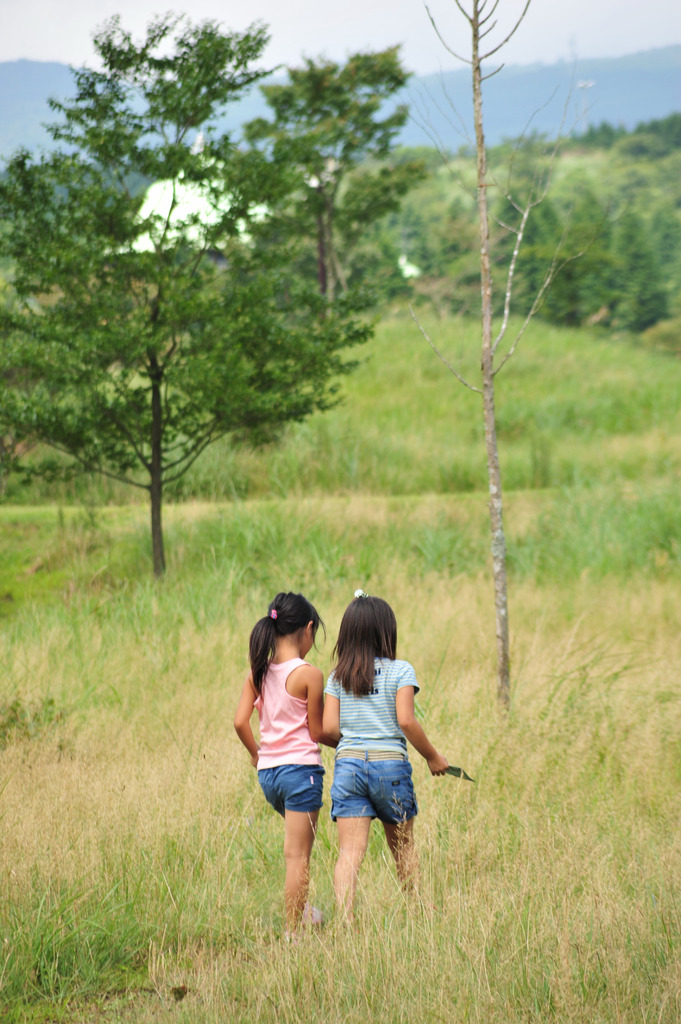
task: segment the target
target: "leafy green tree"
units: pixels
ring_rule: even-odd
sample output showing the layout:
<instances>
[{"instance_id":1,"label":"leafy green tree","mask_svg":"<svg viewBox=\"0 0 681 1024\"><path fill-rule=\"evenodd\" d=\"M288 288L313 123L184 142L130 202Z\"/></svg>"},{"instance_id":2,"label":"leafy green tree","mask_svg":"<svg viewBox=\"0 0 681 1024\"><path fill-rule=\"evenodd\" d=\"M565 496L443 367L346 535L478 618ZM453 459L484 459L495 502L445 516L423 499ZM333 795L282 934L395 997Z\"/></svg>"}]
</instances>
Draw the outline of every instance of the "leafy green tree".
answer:
<instances>
[{"instance_id":1,"label":"leafy green tree","mask_svg":"<svg viewBox=\"0 0 681 1024\"><path fill-rule=\"evenodd\" d=\"M609 148L613 146L615 142L626 134L626 129L620 126L616 128L607 122L603 121L597 126L591 123L586 130L577 137L579 146L591 148Z\"/></svg>"},{"instance_id":2,"label":"leafy green tree","mask_svg":"<svg viewBox=\"0 0 681 1024\"><path fill-rule=\"evenodd\" d=\"M643 331L667 315L668 300L661 278L659 263L648 232L641 218L629 208L622 215L618 223L614 243L617 263L618 281L618 295L615 308L616 321L622 326L633 331Z\"/></svg>"},{"instance_id":3,"label":"leafy green tree","mask_svg":"<svg viewBox=\"0 0 681 1024\"><path fill-rule=\"evenodd\" d=\"M250 149L242 150L214 127L216 114L267 72L254 66L268 40L265 30L256 26L241 34L224 32L213 21L194 25L168 15L150 24L145 41L137 45L113 18L94 39L103 69L75 71L76 95L72 101L52 106L63 117L50 131L63 148L38 160L21 151L11 160L0 186L0 220L5 223L0 248L13 262L15 303L1 310L0 380L22 381L23 400L15 403L15 430L70 456L70 466L105 474L149 491L154 572L159 576L165 569L162 517L163 488L179 478L211 442L227 434L246 431L258 439L333 402L335 376L350 367L341 354L345 346L365 340L369 331L340 305L330 316L316 289L293 279L286 269L287 250L269 252L263 264L255 241L264 204L277 205L288 178L279 164ZM140 177L161 184L155 205L129 186Z\"/></svg>"},{"instance_id":4,"label":"leafy green tree","mask_svg":"<svg viewBox=\"0 0 681 1024\"><path fill-rule=\"evenodd\" d=\"M258 118L246 126L247 137L255 142L268 143L278 163L297 169L298 189L284 217L289 232L308 238L308 253L313 253L320 292L331 301L347 290L352 267L351 257L368 226L399 206L400 199L425 172L421 160L386 162L396 137L409 115L403 104L386 109L410 76L401 66L397 46L378 53L352 55L343 66L331 61L306 60L303 68L289 69L289 82L260 86L273 114L272 120Z\"/></svg>"},{"instance_id":5,"label":"leafy green tree","mask_svg":"<svg viewBox=\"0 0 681 1024\"><path fill-rule=\"evenodd\" d=\"M527 226L523 247L518 258L518 280L525 294L533 297L540 289L548 268L558 253L558 269L547 289L540 313L545 319L569 325L581 324L602 311L610 310L614 299L612 241L612 231L608 211L603 209L595 195L588 187L582 186L576 199L567 210L559 210L547 197L535 211Z\"/></svg>"},{"instance_id":6,"label":"leafy green tree","mask_svg":"<svg viewBox=\"0 0 681 1024\"><path fill-rule=\"evenodd\" d=\"M622 155L652 159L658 159L681 148L681 114L676 113L659 120L655 120L638 124L635 130L621 138L618 143L618 150Z\"/></svg>"},{"instance_id":7,"label":"leafy green tree","mask_svg":"<svg viewBox=\"0 0 681 1024\"><path fill-rule=\"evenodd\" d=\"M653 211L650 219L649 232L650 241L656 254L662 283L668 298L668 312L674 311L678 314L681 310L679 299L681 292L681 214L673 201L665 195Z\"/></svg>"}]
</instances>

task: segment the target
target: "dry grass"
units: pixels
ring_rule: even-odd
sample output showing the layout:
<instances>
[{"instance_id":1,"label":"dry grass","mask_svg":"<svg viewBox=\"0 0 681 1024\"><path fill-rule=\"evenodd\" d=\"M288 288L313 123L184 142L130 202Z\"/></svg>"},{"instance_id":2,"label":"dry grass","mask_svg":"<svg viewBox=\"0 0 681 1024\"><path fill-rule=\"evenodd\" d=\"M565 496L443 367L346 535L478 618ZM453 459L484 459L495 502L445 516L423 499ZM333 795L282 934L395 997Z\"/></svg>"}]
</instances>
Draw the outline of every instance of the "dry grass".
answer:
<instances>
[{"instance_id":1,"label":"dry grass","mask_svg":"<svg viewBox=\"0 0 681 1024\"><path fill-rule=\"evenodd\" d=\"M675 1024L681 1011L681 855L678 838L681 774L681 704L676 684L681 666L678 580L632 580L630 587L585 576L566 585L516 583L511 595L515 703L508 721L501 720L495 702L491 592L487 576L417 575L386 557L371 581L371 592L388 597L398 614L400 655L413 661L423 687L420 702L432 740L478 781L432 780L417 754L412 757L420 809L417 827L422 879L418 900L401 894L376 825L361 878L358 927L349 933L335 921L331 888L337 836L327 813L332 757L326 750L327 795L313 860L314 900L325 910L327 925L295 947L281 941L282 828L265 803L230 724L245 666L247 634L267 595L259 586L217 590L209 612L187 593L143 587L103 604L75 601L52 614L21 619L7 636L3 659L6 687L31 703L49 694L66 714L32 739L13 739L1 753L0 1001L10 1020L50 1020L159 1022L288 1021L429 1021ZM392 505L351 499L315 503L311 518L381 527L390 545ZM353 590L328 579L315 596L330 636L316 659L326 672L345 601ZM439 506L428 499L411 513L422 522L437 521ZM204 514L195 506L187 522Z\"/></svg>"}]
</instances>

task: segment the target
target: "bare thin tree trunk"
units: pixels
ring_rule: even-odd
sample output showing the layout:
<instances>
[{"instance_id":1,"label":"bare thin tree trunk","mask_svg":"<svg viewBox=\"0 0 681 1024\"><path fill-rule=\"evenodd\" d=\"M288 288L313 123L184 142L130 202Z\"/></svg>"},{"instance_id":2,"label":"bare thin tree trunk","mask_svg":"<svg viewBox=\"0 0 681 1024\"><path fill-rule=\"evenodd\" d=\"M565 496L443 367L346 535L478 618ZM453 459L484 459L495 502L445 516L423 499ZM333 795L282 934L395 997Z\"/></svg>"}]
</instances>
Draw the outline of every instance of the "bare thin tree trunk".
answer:
<instances>
[{"instance_id":1,"label":"bare thin tree trunk","mask_svg":"<svg viewBox=\"0 0 681 1024\"><path fill-rule=\"evenodd\" d=\"M508 708L510 700L510 666L505 534L503 524L502 491L495 418L494 359L492 335L492 288L489 245L489 222L487 202L487 166L482 111L482 78L480 56L479 0L474 0L472 19L472 60L474 115L477 161L477 199L479 219L482 342L481 353L483 408L489 491L489 506L495 601L497 654L497 695L502 707Z\"/></svg>"},{"instance_id":2,"label":"bare thin tree trunk","mask_svg":"<svg viewBox=\"0 0 681 1024\"><path fill-rule=\"evenodd\" d=\"M516 241L507 270L504 309L496 339L492 339L493 313L488 201L487 192L490 186L498 187L497 182L488 180L482 109L482 82L502 69L503 64L488 72L482 65L504 48L523 22L532 0L524 0L522 9L506 33L498 26L498 17L504 5L500 0L454 0L454 4L469 26L472 42L471 55L467 56L447 43L426 3L426 10L438 38L455 60L471 66L476 146L476 177L479 235L481 295L481 388L469 382L430 339L412 312L418 326L431 346L460 383L482 396L489 495L489 507L496 621L497 659L497 693L500 704L506 710L510 704L510 667L505 535L503 521L502 491L495 417L495 376L511 357L557 271L574 257L559 259L560 246L556 251L540 287L511 345L505 343L506 353L497 352L509 325L514 273L529 214L546 196L549 178L542 183L536 179L527 199L519 204L507 189L505 199L520 217L516 227L499 222L501 226L516 235ZM551 161L557 151L554 145Z\"/></svg>"},{"instance_id":3,"label":"bare thin tree trunk","mask_svg":"<svg viewBox=\"0 0 681 1024\"><path fill-rule=\"evenodd\" d=\"M153 371L156 360L152 358L152 384L151 389L152 411L151 450L150 477L150 503L153 567L154 575L158 578L162 577L166 569L162 523L162 492L163 488L162 471L162 414L161 387L160 382L154 375Z\"/></svg>"}]
</instances>

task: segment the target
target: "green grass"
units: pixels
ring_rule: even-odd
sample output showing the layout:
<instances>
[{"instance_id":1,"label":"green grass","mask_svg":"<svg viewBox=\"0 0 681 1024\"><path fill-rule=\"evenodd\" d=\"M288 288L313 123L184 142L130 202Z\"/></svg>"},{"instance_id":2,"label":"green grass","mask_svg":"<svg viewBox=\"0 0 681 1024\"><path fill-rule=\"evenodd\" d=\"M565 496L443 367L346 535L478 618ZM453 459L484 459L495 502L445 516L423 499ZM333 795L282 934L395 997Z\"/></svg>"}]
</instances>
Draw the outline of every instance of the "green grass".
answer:
<instances>
[{"instance_id":1,"label":"green grass","mask_svg":"<svg viewBox=\"0 0 681 1024\"><path fill-rule=\"evenodd\" d=\"M432 350L406 312L381 322L358 371L341 383L342 405L326 414L313 416L303 424L284 427L279 442L263 450L236 449L227 441L213 445L181 481L167 492L168 500L232 500L242 498L349 493L388 495L450 494L486 489L482 415L479 396L461 386ZM505 489L512 490L567 486L587 481L652 480L681 470L681 382L672 356L642 348L632 338L611 336L595 330L560 329L534 321L514 357L497 378L498 431ZM144 502L145 495L111 482L79 480L58 486L37 482L26 488L17 477L9 479L6 501L10 503L105 504ZM439 320L423 314L424 327L446 358L472 382L478 385L479 341L476 325L455 319Z\"/></svg>"},{"instance_id":2,"label":"green grass","mask_svg":"<svg viewBox=\"0 0 681 1024\"><path fill-rule=\"evenodd\" d=\"M216 445L181 488L184 497L207 491L210 479L214 497L352 492L386 494L452 493L486 488L482 417L479 396L461 386L429 347L410 319L402 317L381 325L360 370L344 384L345 402L338 410L286 431L282 445L264 453L227 454ZM669 357L640 349L624 338L614 339L595 332L551 328L536 322L497 381L498 431L505 485L509 490L564 485L593 477L617 480L622 476L651 479L663 471L677 471L681 465L679 443L681 384ZM474 327L459 321L436 322L426 319L428 333L449 361L475 385L479 346ZM636 443L619 448L622 438Z\"/></svg>"},{"instance_id":3,"label":"green grass","mask_svg":"<svg viewBox=\"0 0 681 1024\"><path fill-rule=\"evenodd\" d=\"M407 319L382 324L363 368L347 382L344 406L285 432L279 444L261 453L214 447L183 486L189 500L164 509L169 572L161 585L151 578L147 508L120 489L11 490L0 510L0 1015L9 1022L272 1022L454 1021L460 1024L676 1024L681 1013L681 858L678 841L681 753L679 601L679 397L674 361L617 338L535 327L499 381L500 437L508 540L512 679L512 712L501 718L495 700L494 625L481 428L476 396L461 390ZM317 604L328 630L313 658L327 674L343 608L358 585L389 600L397 612L399 654L414 662L422 688L418 706L430 738L477 781L434 780L414 753L421 877L418 899L405 897L396 882L382 836L374 829L360 881L357 929L348 933L335 918L332 883L338 838L327 811L333 757L325 750L326 796L312 866L313 897L328 917L324 928L295 947L282 942L283 833L230 726L246 667L247 634L276 589L301 589ZM429 333L468 373L475 369L472 328L430 321Z\"/></svg>"},{"instance_id":4,"label":"green grass","mask_svg":"<svg viewBox=\"0 0 681 1024\"><path fill-rule=\"evenodd\" d=\"M325 580L325 586L353 589L357 580L371 586L398 564L419 580L433 573L451 581L489 570L489 544L485 494L458 495L277 499L168 506L165 531L169 566L165 589L179 588L186 614L201 621L224 613L224 599L253 588L278 589L283 564L291 585L302 586L301 580ZM657 580L681 576L681 533L676 482L577 485L555 490L514 492L506 496L506 519L509 579L556 584L590 572L594 577L627 579L632 572ZM0 621L13 619L24 609L34 615L50 614L49 608L84 604L93 609L128 608L130 593L153 595L146 509L110 507L85 520L77 510L0 507ZM223 594L211 612L216 588ZM281 502L286 500L287 515L282 517Z\"/></svg>"}]
</instances>

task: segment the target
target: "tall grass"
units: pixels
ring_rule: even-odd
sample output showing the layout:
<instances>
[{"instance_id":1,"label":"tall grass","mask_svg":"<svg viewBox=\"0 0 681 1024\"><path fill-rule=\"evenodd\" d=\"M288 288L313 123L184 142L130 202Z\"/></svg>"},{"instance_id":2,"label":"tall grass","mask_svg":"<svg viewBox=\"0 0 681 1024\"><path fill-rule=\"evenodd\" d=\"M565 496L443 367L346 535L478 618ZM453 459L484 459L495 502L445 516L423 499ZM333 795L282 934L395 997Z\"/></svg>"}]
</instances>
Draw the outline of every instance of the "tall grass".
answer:
<instances>
[{"instance_id":1,"label":"tall grass","mask_svg":"<svg viewBox=\"0 0 681 1024\"><path fill-rule=\"evenodd\" d=\"M165 588L181 587L183 615L200 620L223 617L227 602L255 587L278 588L283 568L292 584L304 579L334 587L364 581L370 586L396 563L418 577L435 572L451 579L479 573L489 565L488 529L485 494L476 493L454 496L305 498L169 505L164 520L170 573ZM509 572L513 580L530 579L550 583L586 573L624 578L636 571L653 578L679 575L681 534L678 512L678 487L673 479L654 482L582 483L560 489L508 493L506 500ZM85 515L78 510L0 508L0 618L10 618L29 600L37 601L35 615L44 615L46 597L129 614L131 587L139 603L144 592L152 605L158 591L149 581L151 568L146 510L110 508ZM186 570L191 573L192 585L186 585Z\"/></svg>"},{"instance_id":2,"label":"tall grass","mask_svg":"<svg viewBox=\"0 0 681 1024\"><path fill-rule=\"evenodd\" d=\"M513 543L510 550L512 572L541 579L570 578L586 571L600 577L616 575L629 580L634 573L653 575L678 574L681 564L681 532L679 528L678 489L677 484L662 483L646 489L624 485L607 487L599 486L567 488L545 505L536 525Z\"/></svg>"},{"instance_id":3,"label":"tall grass","mask_svg":"<svg viewBox=\"0 0 681 1024\"><path fill-rule=\"evenodd\" d=\"M179 486L164 510L169 572L162 586L151 581L147 509L118 486L75 483L66 489L11 485L0 518L0 1016L10 1022L183 1021L199 1024L229 1021L427 1022L609 1024L676 1024L681 1014L681 855L678 838L681 761L680 640L679 388L668 358L595 333L558 331L535 324L499 385L500 436L509 555L513 690L511 714L500 719L494 696L494 625L481 425L476 395L460 389L408 320L396 318L381 325L362 369L345 383L345 403L327 415L284 430L279 443L260 453L214 445ZM333 755L325 750L326 797L313 858L312 887L328 923L293 946L282 941L282 827L266 804L230 724L246 668L247 635L274 592L286 586L309 594L327 623L327 639L313 655L326 674L344 605L358 585L391 601L399 623L399 654L413 661L422 687L418 703L433 741L477 780L432 779L415 753L421 881L416 897L401 892L377 826L361 873L357 928L347 931L335 918L332 881L338 839L327 810ZM427 330L452 362L472 376L478 355L473 329L457 322L429 321Z\"/></svg>"},{"instance_id":4,"label":"tall grass","mask_svg":"<svg viewBox=\"0 0 681 1024\"><path fill-rule=\"evenodd\" d=\"M3 624L0 701L54 712L28 734L15 733L0 754L0 1006L8 1021L69 1020L201 1021L365 1021L367 1014L388 1021L676 1022L681 1008L681 857L677 837L681 770L681 704L674 682L681 666L677 611L681 584L675 559L621 560L626 544L612 546L609 569L594 570L589 561L600 520L581 509L609 506L633 541L654 508L663 524L647 534L664 544L671 528L672 495L655 490L634 500L606 492L512 496L507 510L519 556L512 581L513 705L509 719L500 720L494 699L493 626L482 496L371 499L352 497L184 506L168 510L170 573L162 587L152 584L132 554L141 546L139 521L103 512L86 551L68 544L44 553L51 565L75 570L56 600L25 601ZM313 899L326 912L327 925L294 947L282 941L282 827L264 799L230 724L246 666L246 636L274 589L286 584L309 593L325 618L329 637L314 656L326 673L344 604L358 584L391 600L399 623L399 653L413 661L423 688L419 700L431 738L477 782L431 778L418 755L412 755L420 813L416 823L422 876L417 898L401 893L377 825L361 875L357 929L347 932L335 918L331 882L338 841L327 811L332 758L326 750L327 798L313 858ZM563 516L572 547L547 525ZM106 551L117 569L91 573ZM553 543L566 545L554 562L543 556Z\"/></svg>"}]
</instances>

